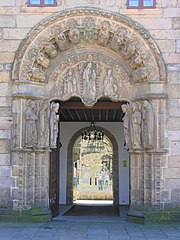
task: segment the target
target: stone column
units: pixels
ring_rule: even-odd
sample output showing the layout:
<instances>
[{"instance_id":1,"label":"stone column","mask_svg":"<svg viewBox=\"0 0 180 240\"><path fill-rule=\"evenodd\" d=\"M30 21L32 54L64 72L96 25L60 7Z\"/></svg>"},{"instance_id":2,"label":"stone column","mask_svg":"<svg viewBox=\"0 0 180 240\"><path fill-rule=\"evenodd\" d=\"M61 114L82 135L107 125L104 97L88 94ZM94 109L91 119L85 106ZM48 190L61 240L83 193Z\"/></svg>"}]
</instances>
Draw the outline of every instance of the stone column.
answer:
<instances>
[{"instance_id":1,"label":"stone column","mask_svg":"<svg viewBox=\"0 0 180 240\"><path fill-rule=\"evenodd\" d=\"M157 99L147 100L143 99L143 100L138 101L141 105L141 115L142 119L141 124L142 135L141 139L142 141L141 148L138 149L132 145L131 149L129 151L130 155L131 169L131 201L130 210L128 214L128 219L131 221L141 222L148 221L145 219L152 219L149 221L155 221L155 219L158 219L158 213L162 214L162 204L163 180L162 169L165 163L167 150L165 148L164 134L165 124L165 99ZM132 129L133 132L133 126Z\"/></svg>"},{"instance_id":2,"label":"stone column","mask_svg":"<svg viewBox=\"0 0 180 240\"><path fill-rule=\"evenodd\" d=\"M13 209L22 211L25 210L40 209L38 208L44 209L45 213L48 218L47 210L49 207L49 161L50 151L49 128L50 105L48 102L41 99L36 99L16 98L13 103L13 126L12 133L13 131L12 146L12 176L15 180L16 184L12 189L12 195Z\"/></svg>"}]
</instances>

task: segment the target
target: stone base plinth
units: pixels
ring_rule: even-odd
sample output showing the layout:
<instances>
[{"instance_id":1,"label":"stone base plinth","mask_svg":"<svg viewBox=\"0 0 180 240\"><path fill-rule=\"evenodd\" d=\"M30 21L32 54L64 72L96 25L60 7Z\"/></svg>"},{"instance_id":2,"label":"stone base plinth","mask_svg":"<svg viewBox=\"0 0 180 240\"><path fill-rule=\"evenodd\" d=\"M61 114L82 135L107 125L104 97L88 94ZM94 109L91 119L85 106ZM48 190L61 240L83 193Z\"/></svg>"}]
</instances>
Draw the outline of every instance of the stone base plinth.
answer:
<instances>
[{"instance_id":1,"label":"stone base plinth","mask_svg":"<svg viewBox=\"0 0 180 240\"><path fill-rule=\"evenodd\" d=\"M180 207L170 208L164 208L166 209L159 208L145 207L141 209L130 209L127 214L127 221L129 222L141 224L173 224L180 223Z\"/></svg>"},{"instance_id":2,"label":"stone base plinth","mask_svg":"<svg viewBox=\"0 0 180 240\"><path fill-rule=\"evenodd\" d=\"M31 222L33 223L38 222L44 222L51 221L52 217L51 211L48 209L38 209L22 210L24 211L19 210L7 209L4 208L0 209L0 222L24 222L22 223L28 222L26 223Z\"/></svg>"}]
</instances>

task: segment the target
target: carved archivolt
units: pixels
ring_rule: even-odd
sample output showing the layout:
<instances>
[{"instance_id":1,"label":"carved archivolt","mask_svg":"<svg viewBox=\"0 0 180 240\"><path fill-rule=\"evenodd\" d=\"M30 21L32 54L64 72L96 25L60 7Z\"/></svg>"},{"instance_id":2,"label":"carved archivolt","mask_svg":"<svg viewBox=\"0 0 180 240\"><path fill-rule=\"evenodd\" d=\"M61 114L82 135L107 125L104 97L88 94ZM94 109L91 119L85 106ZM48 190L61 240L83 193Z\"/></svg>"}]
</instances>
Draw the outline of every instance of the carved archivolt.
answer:
<instances>
[{"instance_id":1,"label":"carved archivolt","mask_svg":"<svg viewBox=\"0 0 180 240\"><path fill-rule=\"evenodd\" d=\"M41 22L38 26L34 28L23 43L15 60L13 75L14 79L48 83L47 73L49 68L53 71L53 66L57 66L58 55L63 55L63 53L75 48L75 46L82 47L86 49L92 49L95 44L101 48L105 48L109 49L116 54L128 65L131 84L146 81L150 82L155 81L165 81L165 74L164 65L159 50L147 31L146 31L138 24L127 17L93 9L87 9L81 9L69 10L50 17Z\"/></svg>"}]
</instances>

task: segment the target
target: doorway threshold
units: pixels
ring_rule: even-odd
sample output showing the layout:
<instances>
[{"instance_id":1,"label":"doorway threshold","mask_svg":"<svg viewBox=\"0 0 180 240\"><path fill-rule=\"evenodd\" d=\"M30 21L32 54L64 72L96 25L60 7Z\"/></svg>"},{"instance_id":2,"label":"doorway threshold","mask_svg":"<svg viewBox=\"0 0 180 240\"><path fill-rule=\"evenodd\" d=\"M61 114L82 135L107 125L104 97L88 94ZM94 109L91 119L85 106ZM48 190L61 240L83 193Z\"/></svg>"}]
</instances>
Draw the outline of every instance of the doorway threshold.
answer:
<instances>
[{"instance_id":1,"label":"doorway threshold","mask_svg":"<svg viewBox=\"0 0 180 240\"><path fill-rule=\"evenodd\" d=\"M73 204L77 205L81 205L94 206L106 206L113 205L113 200L77 200L73 202L75 203Z\"/></svg>"}]
</instances>

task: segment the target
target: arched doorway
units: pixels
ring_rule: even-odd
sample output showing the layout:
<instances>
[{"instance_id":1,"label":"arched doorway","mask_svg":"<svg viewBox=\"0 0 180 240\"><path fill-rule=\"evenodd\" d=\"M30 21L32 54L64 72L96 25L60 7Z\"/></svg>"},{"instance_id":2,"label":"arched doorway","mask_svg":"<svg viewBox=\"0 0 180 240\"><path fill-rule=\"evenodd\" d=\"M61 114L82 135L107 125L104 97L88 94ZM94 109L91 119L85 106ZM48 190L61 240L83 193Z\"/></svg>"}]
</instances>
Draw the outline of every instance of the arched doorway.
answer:
<instances>
[{"instance_id":1,"label":"arched doorway","mask_svg":"<svg viewBox=\"0 0 180 240\"><path fill-rule=\"evenodd\" d=\"M86 107L92 107L100 98L105 97L115 102L124 101L130 102L130 108L131 131L134 135L133 141L129 149L131 160L131 208L145 205L160 206L161 201L160 192L161 167L160 163L166 152L164 148L164 136L166 96L163 89L166 78L165 70L160 51L148 32L141 26L127 17L95 9L80 8L59 13L46 19L33 29L21 46L16 56L13 69L13 102L12 151L13 167L20 169L19 174L14 176L18 183L18 193L12 200L14 207L24 205L37 205L41 207L49 207L49 158L51 149L56 148L56 139L50 137L57 133L56 128L53 134L49 119L57 114L55 100L66 101L73 97L79 97ZM135 115L139 117L139 126L134 122ZM148 126L147 121L151 122L150 132ZM32 125L37 131L32 132ZM146 114L146 121L142 117Z\"/></svg>"},{"instance_id":2,"label":"arched doorway","mask_svg":"<svg viewBox=\"0 0 180 240\"><path fill-rule=\"evenodd\" d=\"M99 165L94 166L95 168L94 173L92 167L95 164L91 164L91 165L86 173L86 178L89 174L89 177L85 179L85 182L88 183L85 187L89 187L89 185L91 185L93 190L94 189L98 189L98 169L100 172L103 162L106 163L108 167L107 172L109 168L109 173L113 173L112 182L111 180L110 187L110 199L113 200L113 204L119 204L119 169L118 164L119 166L118 149L118 145L115 138L114 137L109 131L103 128L104 133L105 131L105 141L109 141L109 143L113 145L111 145L109 150L108 151L110 155L109 154L109 159L104 155L108 152L100 149L97 149L96 153L97 162L95 162ZM68 155L67 172L68 170L67 179L67 204L72 204L73 202L73 188L74 166L74 159L78 156L73 155L77 152L73 152L75 145L77 140L81 138L82 129L79 131L72 137L68 147ZM92 190L90 194L90 191L88 196L86 195L85 197L81 196L80 199L105 199L105 193L101 195L101 190L99 191L94 191ZM83 148L84 152L80 155L86 155L86 154L88 150L88 154L91 154L91 157L87 163L86 158L81 160L84 162L80 164L82 164L93 162L92 157L95 154L92 154L91 150L89 151L86 143L87 148ZM100 195L98 198L98 193L100 193ZM98 127L98 129L102 129L102 128ZM104 144L101 145L104 146ZM104 156L104 161L103 159ZM106 162L108 161L109 163Z\"/></svg>"}]
</instances>

